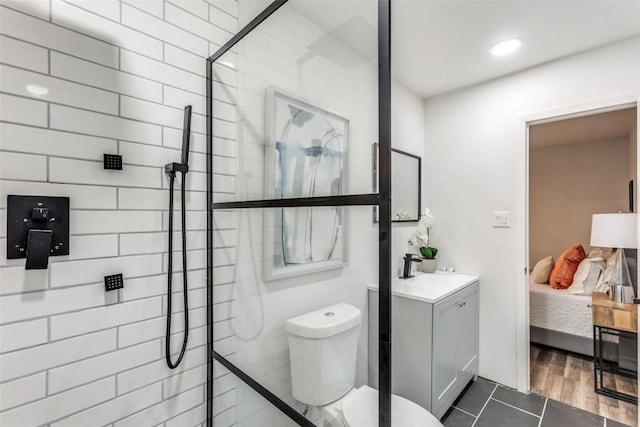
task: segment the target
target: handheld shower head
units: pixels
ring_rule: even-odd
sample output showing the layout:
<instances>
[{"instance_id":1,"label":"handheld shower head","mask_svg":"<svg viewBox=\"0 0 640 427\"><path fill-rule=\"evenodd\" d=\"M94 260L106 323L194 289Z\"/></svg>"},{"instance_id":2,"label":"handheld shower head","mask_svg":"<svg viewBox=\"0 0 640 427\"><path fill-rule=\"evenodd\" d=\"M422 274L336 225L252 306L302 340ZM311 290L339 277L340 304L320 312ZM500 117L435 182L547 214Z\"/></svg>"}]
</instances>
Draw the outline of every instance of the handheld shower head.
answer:
<instances>
[{"instance_id":1,"label":"handheld shower head","mask_svg":"<svg viewBox=\"0 0 640 427\"><path fill-rule=\"evenodd\" d=\"M188 161L189 151L191 122L192 106L187 104L184 109L183 137L182 140L182 147L181 164L188 167Z\"/></svg>"},{"instance_id":2,"label":"handheld shower head","mask_svg":"<svg viewBox=\"0 0 640 427\"><path fill-rule=\"evenodd\" d=\"M177 171L185 175L188 171L188 163L189 151L191 128L191 120L192 106L187 104L184 109L184 116L183 133L182 144L181 163L169 163L165 165L165 173L171 175L175 175Z\"/></svg>"},{"instance_id":3,"label":"handheld shower head","mask_svg":"<svg viewBox=\"0 0 640 427\"><path fill-rule=\"evenodd\" d=\"M188 104L184 109L184 118L181 163L170 163L165 166L165 171L168 175L169 183L169 206L168 239L167 305L165 347L165 359L169 368L174 369L178 366L184 357L187 346L189 331L188 285L187 270L186 215L186 174L188 170L188 162L192 106ZM173 361L171 355L171 344L172 294L173 254L173 227L174 185L176 178L176 172L180 172L182 176L180 192L181 192L182 250L182 256L183 266L182 270L183 280L184 333L182 346L177 361Z\"/></svg>"}]
</instances>

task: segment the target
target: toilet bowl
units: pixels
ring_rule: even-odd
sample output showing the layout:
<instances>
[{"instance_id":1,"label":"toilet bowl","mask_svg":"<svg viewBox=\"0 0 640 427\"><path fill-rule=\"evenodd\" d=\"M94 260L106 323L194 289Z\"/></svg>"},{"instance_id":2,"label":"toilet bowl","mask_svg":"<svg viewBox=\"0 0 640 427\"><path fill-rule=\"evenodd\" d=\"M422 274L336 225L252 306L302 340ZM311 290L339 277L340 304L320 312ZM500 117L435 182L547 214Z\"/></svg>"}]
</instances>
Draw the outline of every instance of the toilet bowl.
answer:
<instances>
[{"instance_id":1,"label":"toilet bowl","mask_svg":"<svg viewBox=\"0 0 640 427\"><path fill-rule=\"evenodd\" d=\"M288 333L292 380L292 392L295 399L309 406L306 417L319 427L371 427L378 425L378 391L366 385L354 389L357 345L361 313L359 309L348 304L341 303L292 318L286 321L286 329ZM400 396L392 395L392 427L442 427L441 423L424 408Z\"/></svg>"},{"instance_id":2,"label":"toilet bowl","mask_svg":"<svg viewBox=\"0 0 640 427\"><path fill-rule=\"evenodd\" d=\"M378 406L378 391L368 386L353 389L346 395L337 401L323 407L314 408L310 411L311 419L317 427L369 427L377 425L379 413ZM392 395L392 427L443 427L438 419L422 407L400 396Z\"/></svg>"}]
</instances>

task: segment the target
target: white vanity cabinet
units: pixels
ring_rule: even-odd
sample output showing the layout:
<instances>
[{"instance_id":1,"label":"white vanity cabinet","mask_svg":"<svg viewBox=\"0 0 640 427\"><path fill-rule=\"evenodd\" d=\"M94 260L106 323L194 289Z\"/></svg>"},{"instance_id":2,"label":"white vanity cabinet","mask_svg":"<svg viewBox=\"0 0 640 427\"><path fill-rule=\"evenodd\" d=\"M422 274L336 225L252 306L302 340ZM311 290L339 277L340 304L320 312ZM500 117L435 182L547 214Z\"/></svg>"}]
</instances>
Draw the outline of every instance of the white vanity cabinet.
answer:
<instances>
[{"instance_id":1,"label":"white vanity cabinet","mask_svg":"<svg viewBox=\"0 0 640 427\"><path fill-rule=\"evenodd\" d=\"M407 398L428 410L438 418L443 416L471 379L478 374L478 296L479 282L476 276L436 273L417 275L414 279L396 280L392 283L392 390L394 394ZM370 322L375 322L377 314L377 286L370 286L369 307L375 309L375 313L370 312Z\"/></svg>"},{"instance_id":2,"label":"white vanity cabinet","mask_svg":"<svg viewBox=\"0 0 640 427\"><path fill-rule=\"evenodd\" d=\"M478 286L476 282L433 305L432 324L432 359L431 390L431 408L427 408L438 418L442 416L456 399L471 378L477 375L478 359ZM394 352L394 369L393 374L397 374L402 368L402 355Z\"/></svg>"}]
</instances>

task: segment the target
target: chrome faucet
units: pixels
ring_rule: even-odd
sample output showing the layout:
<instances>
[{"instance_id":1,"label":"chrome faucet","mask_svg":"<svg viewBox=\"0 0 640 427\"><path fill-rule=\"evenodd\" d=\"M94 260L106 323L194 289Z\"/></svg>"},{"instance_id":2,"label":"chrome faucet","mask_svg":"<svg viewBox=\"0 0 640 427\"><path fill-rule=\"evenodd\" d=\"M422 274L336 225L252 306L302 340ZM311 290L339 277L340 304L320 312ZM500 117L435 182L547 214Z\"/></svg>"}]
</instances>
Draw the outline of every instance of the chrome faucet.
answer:
<instances>
[{"instance_id":1,"label":"chrome faucet","mask_svg":"<svg viewBox=\"0 0 640 427\"><path fill-rule=\"evenodd\" d=\"M403 271L403 275L399 278L403 279L407 279L413 277L414 277L411 273L411 262L417 262L419 263L423 260L420 258L415 258L412 253L407 253L403 259L404 261Z\"/></svg>"}]
</instances>

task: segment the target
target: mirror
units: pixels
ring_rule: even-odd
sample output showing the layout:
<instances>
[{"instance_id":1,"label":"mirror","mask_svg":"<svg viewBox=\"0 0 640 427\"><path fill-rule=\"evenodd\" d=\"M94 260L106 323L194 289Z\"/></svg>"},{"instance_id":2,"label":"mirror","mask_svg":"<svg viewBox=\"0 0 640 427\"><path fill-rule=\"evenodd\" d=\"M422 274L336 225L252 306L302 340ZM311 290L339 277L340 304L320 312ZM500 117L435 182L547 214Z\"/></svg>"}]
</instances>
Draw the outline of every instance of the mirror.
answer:
<instances>
[{"instance_id":1,"label":"mirror","mask_svg":"<svg viewBox=\"0 0 640 427\"><path fill-rule=\"evenodd\" d=\"M418 221L421 209L421 157L396 149L392 148L391 158L392 166L392 187L391 191L392 203L392 222L405 222ZM378 142L373 145L373 184L374 192L378 192ZM374 206L373 218L374 222L378 222L378 209Z\"/></svg>"}]
</instances>

